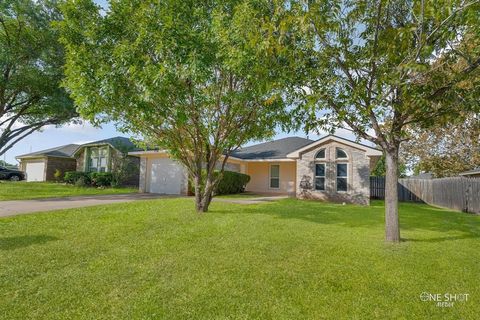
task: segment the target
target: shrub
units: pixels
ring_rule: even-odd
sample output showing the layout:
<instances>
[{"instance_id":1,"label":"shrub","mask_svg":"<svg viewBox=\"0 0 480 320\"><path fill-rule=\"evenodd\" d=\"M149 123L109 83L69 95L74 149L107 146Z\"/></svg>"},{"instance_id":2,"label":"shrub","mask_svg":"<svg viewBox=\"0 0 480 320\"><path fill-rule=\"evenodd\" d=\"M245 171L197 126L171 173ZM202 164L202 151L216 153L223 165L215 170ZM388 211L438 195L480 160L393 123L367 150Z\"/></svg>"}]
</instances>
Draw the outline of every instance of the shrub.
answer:
<instances>
[{"instance_id":1,"label":"shrub","mask_svg":"<svg viewBox=\"0 0 480 320\"><path fill-rule=\"evenodd\" d=\"M86 187L87 185L86 181L86 177L84 176L79 176L77 180L75 181L74 185L77 187Z\"/></svg>"},{"instance_id":2,"label":"shrub","mask_svg":"<svg viewBox=\"0 0 480 320\"><path fill-rule=\"evenodd\" d=\"M73 171L68 171L70 172L65 172L64 177L64 182L65 182L69 184L76 184L79 179L82 178L84 186L85 185L90 185L91 182L89 174L85 172Z\"/></svg>"},{"instance_id":3,"label":"shrub","mask_svg":"<svg viewBox=\"0 0 480 320\"><path fill-rule=\"evenodd\" d=\"M219 195L226 194L234 194L244 192L246 185L250 180L250 176L245 174L234 172L228 171L224 171L223 176L219 182L214 192Z\"/></svg>"},{"instance_id":4,"label":"shrub","mask_svg":"<svg viewBox=\"0 0 480 320\"><path fill-rule=\"evenodd\" d=\"M69 184L73 184L79 186L89 186L104 187L108 187L112 185L113 177L112 173L108 172L90 172L92 173L73 171L65 172L64 177L64 182Z\"/></svg>"},{"instance_id":5,"label":"shrub","mask_svg":"<svg viewBox=\"0 0 480 320\"><path fill-rule=\"evenodd\" d=\"M218 183L214 191L214 194L217 195L234 194L244 192L246 185L250 180L250 176L245 174L229 171L224 171L221 179ZM194 185L193 181L190 181L189 186L189 191L194 194ZM201 173L205 176L206 172L204 171ZM215 172L215 174L219 175L219 172Z\"/></svg>"},{"instance_id":6,"label":"shrub","mask_svg":"<svg viewBox=\"0 0 480 320\"><path fill-rule=\"evenodd\" d=\"M107 187L112 186L113 178L113 177L112 173L108 172L92 172L91 174L90 172L91 183L93 186L100 187Z\"/></svg>"}]
</instances>

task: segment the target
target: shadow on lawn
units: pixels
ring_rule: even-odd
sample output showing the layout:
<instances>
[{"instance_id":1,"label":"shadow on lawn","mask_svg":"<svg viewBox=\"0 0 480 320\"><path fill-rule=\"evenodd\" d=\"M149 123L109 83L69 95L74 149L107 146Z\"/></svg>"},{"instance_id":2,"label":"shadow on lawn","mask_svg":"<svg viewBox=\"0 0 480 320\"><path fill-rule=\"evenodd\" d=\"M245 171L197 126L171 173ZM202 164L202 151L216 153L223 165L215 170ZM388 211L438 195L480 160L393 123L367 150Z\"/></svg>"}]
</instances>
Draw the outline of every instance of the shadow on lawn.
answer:
<instances>
[{"instance_id":1,"label":"shadow on lawn","mask_svg":"<svg viewBox=\"0 0 480 320\"><path fill-rule=\"evenodd\" d=\"M19 248L27 247L31 245L48 243L47 242L59 240L58 238L52 236L44 235L28 235L26 236L22 236L6 237L0 238L0 250L13 250Z\"/></svg>"},{"instance_id":2,"label":"shadow on lawn","mask_svg":"<svg viewBox=\"0 0 480 320\"><path fill-rule=\"evenodd\" d=\"M384 209L383 202L376 201L370 206L345 205L304 200L287 199L266 205L252 206L245 207L241 212L253 214L271 215L281 219L298 219L321 224L333 224L348 228L361 228L376 229L383 233L384 219ZM440 242L480 238L480 217L459 212L454 212L433 207L424 204L406 203L401 203L399 208L401 231L404 242ZM220 211L214 210L221 213L233 213L239 211ZM438 232L441 236L431 234L430 232Z\"/></svg>"}]
</instances>

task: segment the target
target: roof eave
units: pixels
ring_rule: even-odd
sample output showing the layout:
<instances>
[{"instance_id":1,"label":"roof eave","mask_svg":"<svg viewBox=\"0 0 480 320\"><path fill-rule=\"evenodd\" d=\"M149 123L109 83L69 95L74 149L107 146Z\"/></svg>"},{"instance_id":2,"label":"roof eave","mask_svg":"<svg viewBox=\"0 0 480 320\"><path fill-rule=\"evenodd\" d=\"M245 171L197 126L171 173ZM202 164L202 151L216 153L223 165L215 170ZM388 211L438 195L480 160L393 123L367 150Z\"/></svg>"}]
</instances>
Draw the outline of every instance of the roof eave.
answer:
<instances>
[{"instance_id":1,"label":"roof eave","mask_svg":"<svg viewBox=\"0 0 480 320\"><path fill-rule=\"evenodd\" d=\"M321 144L325 142L330 139L335 141L341 143L351 146L357 149L363 150L366 152L366 156L382 156L383 152L375 148L366 146L362 144L357 143L334 135L328 135L303 147L291 153L287 154L287 158L298 159L303 152Z\"/></svg>"},{"instance_id":2,"label":"roof eave","mask_svg":"<svg viewBox=\"0 0 480 320\"><path fill-rule=\"evenodd\" d=\"M144 150L140 151L134 151L128 152L128 155L133 156L151 155L154 154L167 154L169 153L165 150Z\"/></svg>"}]
</instances>

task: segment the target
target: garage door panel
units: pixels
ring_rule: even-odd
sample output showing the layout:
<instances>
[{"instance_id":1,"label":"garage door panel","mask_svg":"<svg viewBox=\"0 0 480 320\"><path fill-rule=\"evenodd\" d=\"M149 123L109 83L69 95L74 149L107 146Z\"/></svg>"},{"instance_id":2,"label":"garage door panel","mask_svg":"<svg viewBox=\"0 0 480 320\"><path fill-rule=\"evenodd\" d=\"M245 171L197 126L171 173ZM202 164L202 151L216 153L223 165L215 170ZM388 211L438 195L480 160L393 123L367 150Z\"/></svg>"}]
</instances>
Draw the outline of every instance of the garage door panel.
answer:
<instances>
[{"instance_id":1,"label":"garage door panel","mask_svg":"<svg viewBox=\"0 0 480 320\"><path fill-rule=\"evenodd\" d=\"M44 181L45 166L45 162L43 160L41 161L30 161L26 163L26 167L25 168L27 181L30 182L40 181Z\"/></svg>"},{"instance_id":2,"label":"garage door panel","mask_svg":"<svg viewBox=\"0 0 480 320\"><path fill-rule=\"evenodd\" d=\"M150 174L150 185L149 192L153 193L168 194L181 194L181 189L184 172L182 165L175 161L167 158L162 158L158 159L153 159L151 163Z\"/></svg>"}]
</instances>

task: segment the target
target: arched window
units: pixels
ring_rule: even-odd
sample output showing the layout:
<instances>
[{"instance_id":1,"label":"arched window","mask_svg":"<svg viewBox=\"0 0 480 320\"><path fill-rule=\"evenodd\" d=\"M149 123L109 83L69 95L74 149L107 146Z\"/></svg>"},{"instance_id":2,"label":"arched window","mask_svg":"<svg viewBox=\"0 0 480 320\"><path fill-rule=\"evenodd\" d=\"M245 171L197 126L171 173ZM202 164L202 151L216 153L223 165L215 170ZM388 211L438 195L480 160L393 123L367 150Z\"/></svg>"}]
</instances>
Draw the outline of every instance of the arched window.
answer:
<instances>
[{"instance_id":1,"label":"arched window","mask_svg":"<svg viewBox=\"0 0 480 320\"><path fill-rule=\"evenodd\" d=\"M336 158L339 159L346 159L348 158L347 154L344 150L340 148L336 148Z\"/></svg>"},{"instance_id":2,"label":"arched window","mask_svg":"<svg viewBox=\"0 0 480 320\"><path fill-rule=\"evenodd\" d=\"M325 149L322 149L318 151L315 157L315 159L325 159Z\"/></svg>"}]
</instances>

